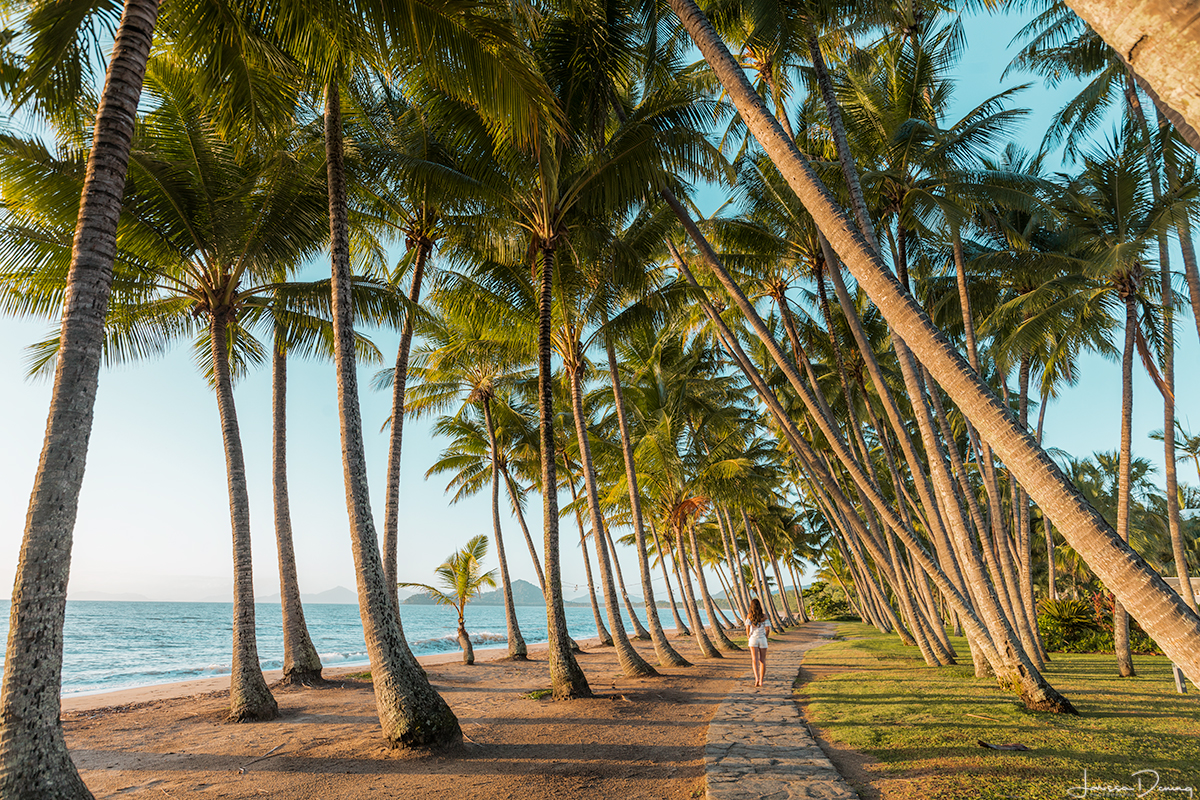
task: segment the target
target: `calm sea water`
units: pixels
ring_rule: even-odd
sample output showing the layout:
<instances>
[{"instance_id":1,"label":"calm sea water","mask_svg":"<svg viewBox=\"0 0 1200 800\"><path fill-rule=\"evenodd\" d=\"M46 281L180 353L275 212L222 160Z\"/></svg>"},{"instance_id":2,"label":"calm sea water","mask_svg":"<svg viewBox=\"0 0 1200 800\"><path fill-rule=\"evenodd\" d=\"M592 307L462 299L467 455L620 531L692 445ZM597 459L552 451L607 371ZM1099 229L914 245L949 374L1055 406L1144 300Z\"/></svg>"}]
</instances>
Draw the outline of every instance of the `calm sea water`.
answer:
<instances>
[{"instance_id":1,"label":"calm sea water","mask_svg":"<svg viewBox=\"0 0 1200 800\"><path fill-rule=\"evenodd\" d=\"M224 675L230 673L232 604L155 602L68 601L64 635L63 696L68 696ZM359 611L356 605L305 604L305 614L310 633L325 667L368 663ZM405 634L413 651L418 655L457 651L455 611L442 606L403 606L402 615ZM258 653L264 670L282 668L282 624L279 604L256 604ZM505 647L507 640L503 606L467 606L466 625L476 648ZM517 607L518 621L526 643L546 642L546 616L542 607ZM566 608L569 632L577 641L597 635L591 608ZM8 615L3 613L3 626L6 639ZM644 609L637 609L644 622Z\"/></svg>"}]
</instances>

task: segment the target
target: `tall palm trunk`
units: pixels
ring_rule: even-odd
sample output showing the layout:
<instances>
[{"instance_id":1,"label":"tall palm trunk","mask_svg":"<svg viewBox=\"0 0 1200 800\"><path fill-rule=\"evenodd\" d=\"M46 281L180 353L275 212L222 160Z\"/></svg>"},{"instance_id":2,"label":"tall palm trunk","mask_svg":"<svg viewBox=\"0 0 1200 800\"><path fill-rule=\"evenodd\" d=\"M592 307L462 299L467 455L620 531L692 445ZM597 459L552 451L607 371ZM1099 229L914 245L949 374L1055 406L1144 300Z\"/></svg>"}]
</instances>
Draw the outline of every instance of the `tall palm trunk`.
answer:
<instances>
[{"instance_id":1,"label":"tall palm trunk","mask_svg":"<svg viewBox=\"0 0 1200 800\"><path fill-rule=\"evenodd\" d=\"M728 598L733 609L740 619L745 619L748 613L748 600L745 594L745 588L735 555L737 548L736 539L734 539L732 525L726 509L718 506L716 514L719 528L722 535L722 542L726 561L731 571L730 581L732 592Z\"/></svg>"},{"instance_id":2,"label":"tall palm trunk","mask_svg":"<svg viewBox=\"0 0 1200 800\"><path fill-rule=\"evenodd\" d=\"M1131 499L1131 426L1133 405L1132 384L1133 360L1138 326L1136 296L1132 290L1122 291L1126 311L1125 320L1125 337L1122 360L1122 399L1116 531L1123 541L1128 542ZM1131 677L1135 675L1129 639L1129 617L1119 599L1114 604L1114 642L1118 673L1122 677ZM1130 281L1129 276L1121 276L1121 281Z\"/></svg>"},{"instance_id":3,"label":"tall palm trunk","mask_svg":"<svg viewBox=\"0 0 1200 800\"><path fill-rule=\"evenodd\" d=\"M670 579L666 559L668 554L664 551L655 526L651 521L651 528L657 554L667 591L672 614L675 622L677 636L690 636L691 632L679 613Z\"/></svg>"},{"instance_id":4,"label":"tall palm trunk","mask_svg":"<svg viewBox=\"0 0 1200 800\"><path fill-rule=\"evenodd\" d=\"M575 508L574 512L579 532L579 545L585 568L585 576L589 601L591 606L598 638L601 645L607 647L614 645L613 639L604 622L604 616L600 610L596 594L594 579L587 548L587 535L579 505L579 499L575 485L573 475L569 475L568 485L571 492L573 504ZM569 471L571 465L564 453L564 460Z\"/></svg>"},{"instance_id":5,"label":"tall palm trunk","mask_svg":"<svg viewBox=\"0 0 1200 800\"><path fill-rule=\"evenodd\" d=\"M225 311L219 309L210 316L211 351L216 394L222 429L223 447L226 461L233 544L234 579L230 721L266 720L278 716L278 708L262 674L256 643L254 591L253 587L249 501L243 452L235 406L229 364L228 319Z\"/></svg>"},{"instance_id":6,"label":"tall palm trunk","mask_svg":"<svg viewBox=\"0 0 1200 800\"><path fill-rule=\"evenodd\" d=\"M279 566L284 650L283 683L303 685L322 683L322 663L307 628L302 604L294 550L287 479L287 424L286 420L287 354L282 335L277 333L273 349L272 375L273 447L273 480L274 516Z\"/></svg>"},{"instance_id":7,"label":"tall palm trunk","mask_svg":"<svg viewBox=\"0 0 1200 800\"><path fill-rule=\"evenodd\" d=\"M524 513L515 481L503 465L501 468L505 483L515 515L527 544L539 586L544 597L546 590L545 580L540 559L538 555L525 519Z\"/></svg>"},{"instance_id":8,"label":"tall palm trunk","mask_svg":"<svg viewBox=\"0 0 1200 800\"><path fill-rule=\"evenodd\" d=\"M571 650L571 639L566 625L561 578L554 428L551 358L552 295L554 272L554 249L545 247L541 252L541 265L539 286L538 387L540 445L543 499L544 546L548 642L552 695L555 699L564 700L591 696L590 687Z\"/></svg>"},{"instance_id":9,"label":"tall palm trunk","mask_svg":"<svg viewBox=\"0 0 1200 800\"><path fill-rule=\"evenodd\" d=\"M370 503L358 392L351 297L350 254L340 96L336 81L326 85L325 136L327 159L331 240L333 329L342 451L352 553L354 560L359 607L370 664L377 710L384 736L392 743L404 746L438 746L458 741L462 734L456 717L430 683L405 641L397 608L386 581Z\"/></svg>"},{"instance_id":10,"label":"tall palm trunk","mask_svg":"<svg viewBox=\"0 0 1200 800\"><path fill-rule=\"evenodd\" d=\"M494 538L501 574L505 610L508 645L508 657L512 660L527 660L527 649L518 624L513 598L502 534L499 509L500 481L499 459L494 424L491 412L491 401L489 397L485 397L482 402L491 453L492 493L492 517Z\"/></svg>"},{"instance_id":11,"label":"tall palm trunk","mask_svg":"<svg viewBox=\"0 0 1200 800\"><path fill-rule=\"evenodd\" d=\"M1164 398L1164 471L1169 529L1176 574L1180 581L1180 595L1193 610L1197 610L1197 601L1190 582L1180 516L1175 435L1176 426L1174 365L1175 341L1175 301L1168 261L1165 236L1160 236L1160 291L1163 307L1163 343L1162 348L1163 380L1168 396ZM1196 293L1200 295L1200 283L1187 214L1179 214L1176 226L1180 241L1190 295L1194 284ZM1164 148L1163 164L1170 191L1179 181L1169 143ZM1200 296L1193 300L1193 311L1200 307ZM1200 319L1196 319L1197 329L1200 333Z\"/></svg>"},{"instance_id":12,"label":"tall palm trunk","mask_svg":"<svg viewBox=\"0 0 1200 800\"><path fill-rule=\"evenodd\" d=\"M158 0L126 0L98 110L74 239L63 307L59 349L42 452L32 491L13 590L0 705L0 795L16 800L92 798L69 757L59 720L64 619L73 534L93 418L104 332L103 328L110 296L116 235L137 108L159 5Z\"/></svg>"},{"instance_id":13,"label":"tall palm trunk","mask_svg":"<svg viewBox=\"0 0 1200 800\"><path fill-rule=\"evenodd\" d=\"M652 637L642 624L629 597L615 545L607 524L604 525L604 534L608 551L611 558L619 595L629 617L637 639L641 640L650 641Z\"/></svg>"},{"instance_id":14,"label":"tall palm trunk","mask_svg":"<svg viewBox=\"0 0 1200 800\"><path fill-rule=\"evenodd\" d=\"M653 591L639 488L628 421L624 406L624 396L612 336L605 334L605 344L622 448L638 562L643 592L644 605L651 639L660 666L691 666L689 662L670 645L661 624Z\"/></svg>"},{"instance_id":15,"label":"tall palm trunk","mask_svg":"<svg viewBox=\"0 0 1200 800\"><path fill-rule=\"evenodd\" d=\"M1027 432L1017 427L1001 404L878 259L784 134L716 33L692 0L670 0L671 6L732 99L744 121L833 246L892 327L940 383L982 437L989 442L1042 509L1049 515L1067 540L1142 623L1149 634L1194 682L1200 678L1200 619L1142 558L1129 548L1092 508Z\"/></svg>"},{"instance_id":16,"label":"tall palm trunk","mask_svg":"<svg viewBox=\"0 0 1200 800\"><path fill-rule=\"evenodd\" d=\"M409 309L405 316L393 377L393 390L385 505L385 522L383 546L384 577L394 604L399 608L398 589L398 542L401 460L405 411L405 400L410 352L414 329L413 310ZM413 307L419 302L424 270L433 244L423 238L416 244L417 250L414 260L409 299Z\"/></svg>"},{"instance_id":17,"label":"tall palm trunk","mask_svg":"<svg viewBox=\"0 0 1200 800\"><path fill-rule=\"evenodd\" d=\"M567 370L570 382L570 392L583 480L592 528L597 561L608 619L619 662L625 675L631 677L643 677L657 675L657 671L634 649L628 637L622 618L606 542L606 535L600 505L583 407L581 371L580 365L568 365Z\"/></svg>"},{"instance_id":18,"label":"tall palm trunk","mask_svg":"<svg viewBox=\"0 0 1200 800\"><path fill-rule=\"evenodd\" d=\"M673 556L685 609L695 637L695 641L703 657L708 658L719 658L723 657L713 644L706 632L693 591L682 527L676 526L674 533L675 549Z\"/></svg>"},{"instance_id":19,"label":"tall palm trunk","mask_svg":"<svg viewBox=\"0 0 1200 800\"><path fill-rule=\"evenodd\" d=\"M703 572L703 564L700 553L694 521L688 527L694 567L702 598L709 620L712 637L721 649L731 651L741 651L740 647L733 643L725 633L721 625L718 610L707 588L707 582Z\"/></svg>"}]
</instances>

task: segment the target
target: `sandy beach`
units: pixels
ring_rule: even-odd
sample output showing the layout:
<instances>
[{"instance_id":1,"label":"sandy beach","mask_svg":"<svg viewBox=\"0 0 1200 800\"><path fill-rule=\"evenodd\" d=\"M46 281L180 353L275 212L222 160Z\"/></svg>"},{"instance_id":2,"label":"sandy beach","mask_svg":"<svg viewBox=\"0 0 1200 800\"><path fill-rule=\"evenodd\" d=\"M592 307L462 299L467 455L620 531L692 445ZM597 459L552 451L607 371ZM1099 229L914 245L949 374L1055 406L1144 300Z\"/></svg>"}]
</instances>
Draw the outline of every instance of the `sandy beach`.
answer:
<instances>
[{"instance_id":1,"label":"sandy beach","mask_svg":"<svg viewBox=\"0 0 1200 800\"><path fill-rule=\"evenodd\" d=\"M275 688L281 718L267 723L226 724L229 676L63 699L62 719L69 747L84 779L97 798L178 797L352 799L410 796L420 792L438 796L533 799L598 797L687 799L703 794L703 747L708 721L735 678L748 675L749 655L735 652L720 660L701 660L687 637L672 641L695 666L660 670L661 677L630 679L621 675L613 648L584 641L579 660L597 697L561 703L530 699L527 694L550 686L545 647L531 646L529 662L506 662L504 650L477 651L477 664L465 667L457 653L421 657L431 680L458 716L465 736L462 746L438 753L416 753L390 749L379 733L371 685L345 676L364 671L362 666L326 670L329 688ZM639 651L653 664L650 642L635 642Z\"/></svg>"}]
</instances>

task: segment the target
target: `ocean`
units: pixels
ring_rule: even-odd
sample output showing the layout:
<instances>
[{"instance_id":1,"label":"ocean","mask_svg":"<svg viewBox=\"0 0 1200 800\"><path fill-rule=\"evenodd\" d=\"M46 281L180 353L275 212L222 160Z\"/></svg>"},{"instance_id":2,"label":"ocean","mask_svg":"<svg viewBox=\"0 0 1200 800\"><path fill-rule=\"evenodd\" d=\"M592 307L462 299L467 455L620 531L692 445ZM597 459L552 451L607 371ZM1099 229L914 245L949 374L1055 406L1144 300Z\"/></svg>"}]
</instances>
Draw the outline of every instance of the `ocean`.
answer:
<instances>
[{"instance_id":1,"label":"ocean","mask_svg":"<svg viewBox=\"0 0 1200 800\"><path fill-rule=\"evenodd\" d=\"M68 601L64 631L63 697L225 675L230 674L232 603ZM358 606L343 604L306 604L304 610L310 634L325 667L368 664ZM456 639L457 615L451 607L411 605L401 608L405 636L416 655L459 651ZM256 605L257 645L263 670L283 668L281 608L277 603L260 603ZM504 606L467 606L466 625L476 649L507 646ZM545 608L519 605L517 612L522 635L529 645L547 640ZM590 607L570 607L566 609L568 629L576 641L596 636L596 630ZM5 641L7 636L8 613L3 614ZM660 608L660 618L669 625L670 611L664 619ZM644 622L645 609L636 609ZM628 629L628 615L622 615Z\"/></svg>"}]
</instances>

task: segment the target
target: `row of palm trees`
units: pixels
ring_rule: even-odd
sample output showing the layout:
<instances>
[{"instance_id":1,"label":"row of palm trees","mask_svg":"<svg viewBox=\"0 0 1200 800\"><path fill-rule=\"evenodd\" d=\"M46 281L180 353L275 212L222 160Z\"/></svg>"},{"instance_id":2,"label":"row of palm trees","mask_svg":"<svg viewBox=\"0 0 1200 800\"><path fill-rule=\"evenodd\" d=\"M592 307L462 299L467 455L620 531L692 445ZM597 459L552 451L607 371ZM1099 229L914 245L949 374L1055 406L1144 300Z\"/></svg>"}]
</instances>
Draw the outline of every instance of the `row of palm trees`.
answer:
<instances>
[{"instance_id":1,"label":"row of palm trees","mask_svg":"<svg viewBox=\"0 0 1200 800\"><path fill-rule=\"evenodd\" d=\"M404 642L395 590L400 531L398 479L406 414L436 414L453 447L436 467L468 492L489 481L512 655L523 656L499 528L501 483L519 518L529 489L543 497L542 554L525 533L546 596L553 696L590 694L565 625L559 555L559 486L566 476L582 541L590 534L612 642L628 675L656 672L628 641L611 526L630 528L659 665L684 664L658 620L650 570L673 568L685 614L670 606L705 658L729 646L707 578L716 575L739 609L825 545L844 563L864 617L918 647L928 664L954 663L946 622L966 633L978 674L992 674L1034 709L1074 710L1045 680L1035 619L1032 503L1118 598L1118 634L1127 609L1193 681L1200 678L1200 619L1128 542L1132 363L1139 352L1166 399L1167 500L1176 573L1188 574L1174 481L1173 292L1165 242L1176 234L1189 258L1194 163L1174 132L1145 113L1145 84L1126 68L1125 124L1066 176L1046 176L1040 158L1004 146L1019 116L1008 91L947 122L952 64L962 41L956 18L935 4L713 3L706 14L688 0L662 7L614 1L520 8L450 2L163 2L126 0L97 111L87 93L88 48L111 3L19 3L4 89L51 124L61 146L4 137L5 310L62 316L61 335L42 346L56 385L18 573L0 711L0 794L16 797L86 797L57 725L62 623L73 524L100 362L159 353L180 335L194 338L217 393L228 465L236 579L232 717L261 720L277 713L255 654L248 513L232 378L267 355L253 328L270 341L276 388L276 514L282 577L296 586L287 526L284 394L287 355L328 352L336 363L348 513L361 609L382 733L397 745L432 745L458 739L458 723ZM1043 450L1029 414L1074 377L1080 353L1120 349L1126 388L1115 530ZM401 326L394 367L379 381L394 392L382 550L370 507L356 362L376 355L355 324ZM1071 46L1089 58L1099 45L1058 6L1045 7L1056 23L1029 45L1023 66L1055 64ZM295 590L284 589L289 677L319 678ZM728 185L736 201L707 219L695 211L692 181ZM296 269L327 246L332 279L299 284ZM768 605L778 625L805 615L785 594ZM385 243L403 238L407 256L391 269ZM705 62L687 64L692 43Z\"/></svg>"}]
</instances>

